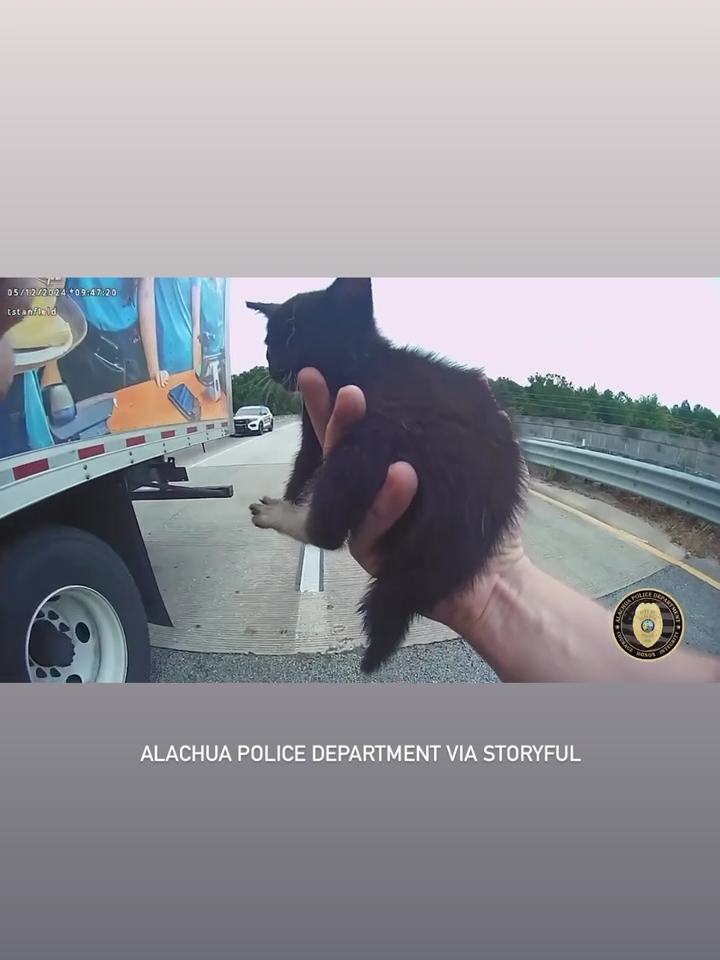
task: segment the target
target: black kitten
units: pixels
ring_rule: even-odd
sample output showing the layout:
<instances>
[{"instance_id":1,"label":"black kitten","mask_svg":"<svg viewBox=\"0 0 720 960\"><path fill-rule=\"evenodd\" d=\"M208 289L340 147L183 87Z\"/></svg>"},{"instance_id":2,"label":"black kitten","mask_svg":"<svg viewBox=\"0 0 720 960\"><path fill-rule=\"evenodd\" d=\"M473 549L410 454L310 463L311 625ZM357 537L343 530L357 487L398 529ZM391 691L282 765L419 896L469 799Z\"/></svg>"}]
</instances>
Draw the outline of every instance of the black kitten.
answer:
<instances>
[{"instance_id":1,"label":"black kitten","mask_svg":"<svg viewBox=\"0 0 720 960\"><path fill-rule=\"evenodd\" d=\"M371 278L337 278L327 290L296 295L283 304L246 303L267 318L267 358L270 378L294 390L298 372L305 367L316 367L326 379L333 401L342 385L360 386L367 400L367 415L349 429L323 462L322 451L306 412L302 419L302 443L282 501L266 498L251 507L253 523L327 550L339 550L360 525L386 479L388 468L396 461L408 461L418 474L419 488L409 510L381 541L383 564L358 607L369 643L362 662L362 672L372 673L393 656L415 618L429 613L439 602L471 584L483 570L523 506L524 478L521 455L510 421L498 405L480 371L463 368L414 349L395 347L379 333L375 322Z\"/></svg>"}]
</instances>

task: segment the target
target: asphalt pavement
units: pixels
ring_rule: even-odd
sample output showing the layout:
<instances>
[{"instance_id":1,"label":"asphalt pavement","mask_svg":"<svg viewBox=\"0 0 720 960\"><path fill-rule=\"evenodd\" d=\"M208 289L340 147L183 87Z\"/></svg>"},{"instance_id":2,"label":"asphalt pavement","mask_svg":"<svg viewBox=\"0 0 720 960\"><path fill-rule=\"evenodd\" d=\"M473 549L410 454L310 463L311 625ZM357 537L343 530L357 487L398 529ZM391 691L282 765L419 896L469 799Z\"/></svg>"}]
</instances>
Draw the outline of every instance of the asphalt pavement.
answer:
<instances>
[{"instance_id":1,"label":"asphalt pavement","mask_svg":"<svg viewBox=\"0 0 720 960\"><path fill-rule=\"evenodd\" d=\"M273 433L253 438L228 438L183 454L176 459L188 468L191 482L212 484L233 483L236 496L227 501L185 501L135 504L158 579L175 625L171 628L152 628L152 679L157 682L327 682L498 683L496 675L464 642L439 625L424 620L412 630L407 644L386 668L369 680L359 673L361 631L355 608L367 578L346 553L324 555L324 582L301 592L302 548L271 531L258 531L250 522L248 504L264 494L280 495L299 441L299 423L281 420ZM668 560L679 553L652 531L636 530L638 521L604 505L603 524L585 519L583 509L596 512L595 505L575 499L572 505L548 499L556 494L546 486L538 496L531 495L523 532L527 552L539 566L611 608L631 590L645 585L667 591L679 601L687 618L685 644L720 655L720 631L715 627L720 613L720 591ZM643 538L665 548L660 556L642 548ZM635 539L622 538L622 529L636 534Z\"/></svg>"}]
</instances>

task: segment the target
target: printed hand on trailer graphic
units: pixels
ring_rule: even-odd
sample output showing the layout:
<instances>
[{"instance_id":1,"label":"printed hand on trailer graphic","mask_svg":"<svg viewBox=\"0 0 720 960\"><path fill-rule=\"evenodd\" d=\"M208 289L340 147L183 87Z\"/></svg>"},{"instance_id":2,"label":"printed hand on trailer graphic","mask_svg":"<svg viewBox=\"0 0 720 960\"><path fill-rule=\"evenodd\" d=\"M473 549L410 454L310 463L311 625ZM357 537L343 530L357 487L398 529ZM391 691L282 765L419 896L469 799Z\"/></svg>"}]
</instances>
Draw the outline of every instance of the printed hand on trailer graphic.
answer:
<instances>
[{"instance_id":1,"label":"printed hand on trailer graphic","mask_svg":"<svg viewBox=\"0 0 720 960\"><path fill-rule=\"evenodd\" d=\"M26 291L36 285L37 281L31 278L0 278L0 400L4 399L11 385L14 375L14 355L10 345L5 338L6 333L21 320L22 316L14 315L17 310L29 310L32 302L30 295Z\"/></svg>"},{"instance_id":2,"label":"printed hand on trailer graphic","mask_svg":"<svg viewBox=\"0 0 720 960\"><path fill-rule=\"evenodd\" d=\"M11 348L4 335L0 339L0 400L4 399L11 385L14 375L14 356Z\"/></svg>"}]
</instances>

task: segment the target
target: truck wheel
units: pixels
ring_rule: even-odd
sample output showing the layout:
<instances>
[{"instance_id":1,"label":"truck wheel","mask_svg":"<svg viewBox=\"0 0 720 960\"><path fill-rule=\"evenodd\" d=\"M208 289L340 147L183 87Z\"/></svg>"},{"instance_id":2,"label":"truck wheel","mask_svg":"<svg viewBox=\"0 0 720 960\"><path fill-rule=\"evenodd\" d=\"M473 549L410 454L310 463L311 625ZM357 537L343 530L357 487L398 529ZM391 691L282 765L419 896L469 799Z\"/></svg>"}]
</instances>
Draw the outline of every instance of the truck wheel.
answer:
<instances>
[{"instance_id":1,"label":"truck wheel","mask_svg":"<svg viewBox=\"0 0 720 960\"><path fill-rule=\"evenodd\" d=\"M0 682L122 683L127 682L148 682L150 663L149 631L143 601L133 578L120 557L104 542L88 533L71 527L48 525L4 545L0 550Z\"/></svg>"}]
</instances>

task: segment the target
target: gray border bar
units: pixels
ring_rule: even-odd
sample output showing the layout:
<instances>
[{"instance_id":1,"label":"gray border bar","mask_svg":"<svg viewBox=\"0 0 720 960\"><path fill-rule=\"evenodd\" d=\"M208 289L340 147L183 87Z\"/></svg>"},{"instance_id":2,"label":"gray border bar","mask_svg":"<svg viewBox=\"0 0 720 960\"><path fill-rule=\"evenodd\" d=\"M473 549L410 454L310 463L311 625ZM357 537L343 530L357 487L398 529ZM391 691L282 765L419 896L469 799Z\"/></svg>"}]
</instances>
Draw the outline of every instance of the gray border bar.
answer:
<instances>
[{"instance_id":1,"label":"gray border bar","mask_svg":"<svg viewBox=\"0 0 720 960\"><path fill-rule=\"evenodd\" d=\"M720 784L720 702L716 687L658 685L378 686L230 685L4 688L0 700L3 848L0 878L3 954L11 960L58 954L84 960L166 957L325 958L535 958L605 960L609 957L708 958L717 956L716 897L720 882L720 833L716 827ZM517 744L572 744L581 762L451 763L441 754L437 763L141 763L144 746L249 744L464 744L468 745Z\"/></svg>"}]
</instances>

